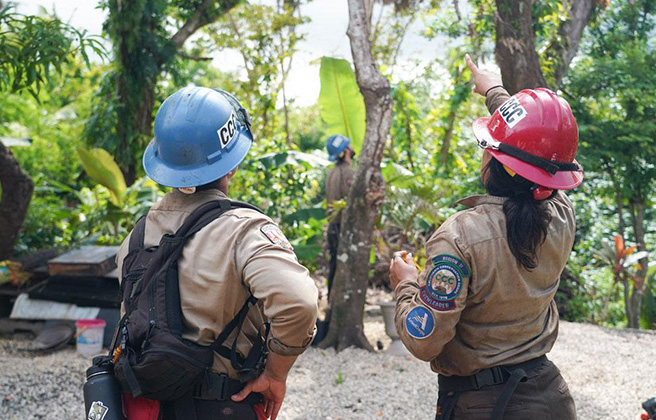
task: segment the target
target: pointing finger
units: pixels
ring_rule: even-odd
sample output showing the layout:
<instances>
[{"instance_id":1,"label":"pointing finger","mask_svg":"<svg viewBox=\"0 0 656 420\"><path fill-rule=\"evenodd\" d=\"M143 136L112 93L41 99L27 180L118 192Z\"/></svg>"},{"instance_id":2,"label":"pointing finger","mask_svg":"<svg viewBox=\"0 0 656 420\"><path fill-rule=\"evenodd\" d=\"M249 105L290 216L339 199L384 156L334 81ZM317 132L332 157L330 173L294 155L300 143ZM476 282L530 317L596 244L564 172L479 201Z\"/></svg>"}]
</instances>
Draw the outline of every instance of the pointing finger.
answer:
<instances>
[{"instance_id":1,"label":"pointing finger","mask_svg":"<svg viewBox=\"0 0 656 420\"><path fill-rule=\"evenodd\" d=\"M472 61L468 53L465 56L465 60L467 65L472 72L474 73L478 72L478 68L476 64Z\"/></svg>"}]
</instances>

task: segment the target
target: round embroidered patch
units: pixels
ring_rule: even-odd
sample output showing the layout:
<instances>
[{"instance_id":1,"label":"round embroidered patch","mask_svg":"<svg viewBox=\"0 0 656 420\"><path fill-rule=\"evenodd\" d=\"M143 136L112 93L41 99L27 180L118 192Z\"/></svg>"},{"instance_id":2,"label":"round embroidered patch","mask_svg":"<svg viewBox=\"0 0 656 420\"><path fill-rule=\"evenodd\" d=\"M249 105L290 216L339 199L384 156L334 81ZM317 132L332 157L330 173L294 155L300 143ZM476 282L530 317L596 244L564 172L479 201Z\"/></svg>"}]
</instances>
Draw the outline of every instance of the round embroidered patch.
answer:
<instances>
[{"instance_id":1,"label":"round embroidered patch","mask_svg":"<svg viewBox=\"0 0 656 420\"><path fill-rule=\"evenodd\" d=\"M428 276L426 281L426 285L420 289L420 296L423 302L436 310L445 311L455 308L455 300L462 289L463 278L470 277L470 272L468 266L461 260L453 256L446 254L442 254L432 258L433 267Z\"/></svg>"},{"instance_id":2,"label":"round embroidered patch","mask_svg":"<svg viewBox=\"0 0 656 420\"><path fill-rule=\"evenodd\" d=\"M406 325L406 329L409 335L417 339L423 339L429 336L433 332L435 324L433 316L429 310L422 306L414 307L407 315L405 321Z\"/></svg>"}]
</instances>

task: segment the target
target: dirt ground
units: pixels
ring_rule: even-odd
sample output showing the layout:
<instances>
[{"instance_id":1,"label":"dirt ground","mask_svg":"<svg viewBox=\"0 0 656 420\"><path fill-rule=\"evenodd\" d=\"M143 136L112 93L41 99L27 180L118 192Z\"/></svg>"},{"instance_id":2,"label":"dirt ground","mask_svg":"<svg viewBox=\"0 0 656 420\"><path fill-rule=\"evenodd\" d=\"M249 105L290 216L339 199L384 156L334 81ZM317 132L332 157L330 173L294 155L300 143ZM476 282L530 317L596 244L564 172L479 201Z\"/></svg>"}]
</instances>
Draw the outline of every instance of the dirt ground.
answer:
<instances>
[{"instance_id":1,"label":"dirt ground","mask_svg":"<svg viewBox=\"0 0 656 420\"><path fill-rule=\"evenodd\" d=\"M299 358L290 375L287 397L279 418L285 420L430 419L434 418L434 406L437 393L436 376L430 372L428 364L410 357L399 357L353 349L349 349L337 354L331 350L310 349ZM641 402L656 395L656 333L609 329L591 325L562 322L558 341L549 356L560 368L575 398L580 420L631 420L640 418ZM57 420L83 420L82 388L85 370L91 361L76 354L73 346L51 355L33 355L21 350L29 344L30 335L0 338L0 420L50 419ZM386 348L390 341L384 334L382 319L375 309L368 312L364 328L372 343L381 340Z\"/></svg>"}]
</instances>

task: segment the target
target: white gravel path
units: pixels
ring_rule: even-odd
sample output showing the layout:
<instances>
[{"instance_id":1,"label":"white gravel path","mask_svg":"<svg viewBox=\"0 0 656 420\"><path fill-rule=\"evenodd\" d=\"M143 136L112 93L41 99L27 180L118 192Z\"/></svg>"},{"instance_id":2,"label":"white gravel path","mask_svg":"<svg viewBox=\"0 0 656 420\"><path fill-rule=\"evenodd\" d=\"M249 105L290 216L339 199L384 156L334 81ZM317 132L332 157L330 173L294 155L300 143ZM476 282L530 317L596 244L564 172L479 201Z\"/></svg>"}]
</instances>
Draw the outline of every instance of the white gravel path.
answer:
<instances>
[{"instance_id":1,"label":"white gravel path","mask_svg":"<svg viewBox=\"0 0 656 420\"><path fill-rule=\"evenodd\" d=\"M437 391L435 375L430 372L428 364L411 358L400 358L351 349L336 354L331 350L310 349L301 357L290 375L288 395L279 418L285 420L433 419ZM608 329L590 325L562 322L559 339L550 357L561 369L573 393L580 420L633 420L639 418L641 402L656 395L656 333ZM0 339L0 420L50 419L63 420L84 420L82 398L83 371L90 361L79 356L70 348L53 355L34 357L16 349L26 345L25 339ZM383 330L382 320L378 317L368 317L364 328L373 341L381 337Z\"/></svg>"}]
</instances>

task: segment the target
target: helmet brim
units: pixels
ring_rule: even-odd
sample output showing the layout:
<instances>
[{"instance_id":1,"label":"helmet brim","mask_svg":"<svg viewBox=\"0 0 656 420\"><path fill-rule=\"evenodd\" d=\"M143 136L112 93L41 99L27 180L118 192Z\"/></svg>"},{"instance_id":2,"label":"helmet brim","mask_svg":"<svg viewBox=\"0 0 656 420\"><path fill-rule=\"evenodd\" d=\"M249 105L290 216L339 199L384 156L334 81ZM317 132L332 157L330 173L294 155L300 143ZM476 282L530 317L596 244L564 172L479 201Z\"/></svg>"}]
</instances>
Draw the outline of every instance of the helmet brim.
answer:
<instances>
[{"instance_id":1,"label":"helmet brim","mask_svg":"<svg viewBox=\"0 0 656 420\"><path fill-rule=\"evenodd\" d=\"M220 158L210 164L197 165L196 167L180 167L171 165L166 163L158 156L154 141L150 142L145 151L142 160L144 169L147 175L155 182L161 185L175 188L194 187L201 186L220 179L239 166L247 155L253 142L252 139L245 130L240 130L239 134L240 138L236 138L231 142L234 142L234 148L228 153L223 153Z\"/></svg>"},{"instance_id":2,"label":"helmet brim","mask_svg":"<svg viewBox=\"0 0 656 420\"><path fill-rule=\"evenodd\" d=\"M486 149L493 157L513 171L530 181L541 186L557 190L570 190L576 188L583 182L583 171L559 171L554 176L544 170L536 167L516 158L493 149ZM472 128L475 136L479 142L482 140L490 142L497 141L488 130L488 124L490 117L477 118L473 123Z\"/></svg>"}]
</instances>

